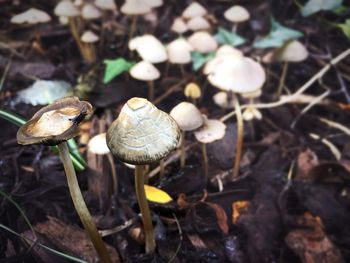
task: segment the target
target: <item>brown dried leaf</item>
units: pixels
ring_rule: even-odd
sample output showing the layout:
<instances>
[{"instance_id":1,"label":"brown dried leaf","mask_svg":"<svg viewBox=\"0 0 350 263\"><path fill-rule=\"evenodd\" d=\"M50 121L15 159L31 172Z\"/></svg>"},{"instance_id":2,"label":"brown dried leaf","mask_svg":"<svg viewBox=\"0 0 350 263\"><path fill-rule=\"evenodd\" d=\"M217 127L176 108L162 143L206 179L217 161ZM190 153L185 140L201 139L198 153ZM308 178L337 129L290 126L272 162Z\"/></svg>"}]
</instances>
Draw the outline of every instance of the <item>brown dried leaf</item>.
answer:
<instances>
[{"instance_id":1,"label":"brown dried leaf","mask_svg":"<svg viewBox=\"0 0 350 263\"><path fill-rule=\"evenodd\" d=\"M235 224L236 224L239 217L239 216L247 211L249 205L249 201L237 201L232 204L232 223Z\"/></svg>"},{"instance_id":2,"label":"brown dried leaf","mask_svg":"<svg viewBox=\"0 0 350 263\"><path fill-rule=\"evenodd\" d=\"M229 228L227 222L227 216L225 210L219 205L214 203L206 202L204 203L208 205L215 210L216 215L218 222L218 224L220 228L224 234L228 234Z\"/></svg>"}]
</instances>

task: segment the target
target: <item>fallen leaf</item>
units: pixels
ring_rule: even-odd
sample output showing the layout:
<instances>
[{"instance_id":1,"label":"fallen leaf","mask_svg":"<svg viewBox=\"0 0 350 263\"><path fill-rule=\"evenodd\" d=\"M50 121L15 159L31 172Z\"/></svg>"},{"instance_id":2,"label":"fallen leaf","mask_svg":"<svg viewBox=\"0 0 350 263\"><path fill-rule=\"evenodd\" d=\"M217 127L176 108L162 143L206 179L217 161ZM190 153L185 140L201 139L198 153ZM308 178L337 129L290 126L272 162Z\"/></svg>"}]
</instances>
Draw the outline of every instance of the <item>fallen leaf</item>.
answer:
<instances>
[{"instance_id":1,"label":"fallen leaf","mask_svg":"<svg viewBox=\"0 0 350 263\"><path fill-rule=\"evenodd\" d=\"M228 234L229 228L227 222L227 216L225 210L219 205L214 203L206 202L204 203L208 205L215 210L216 215L218 222L218 224L220 228L224 234Z\"/></svg>"},{"instance_id":2,"label":"fallen leaf","mask_svg":"<svg viewBox=\"0 0 350 263\"><path fill-rule=\"evenodd\" d=\"M152 186L146 185L144 185L145 192L147 200L151 201L152 202L163 204L167 203L173 200L166 192L162 190Z\"/></svg>"}]
</instances>

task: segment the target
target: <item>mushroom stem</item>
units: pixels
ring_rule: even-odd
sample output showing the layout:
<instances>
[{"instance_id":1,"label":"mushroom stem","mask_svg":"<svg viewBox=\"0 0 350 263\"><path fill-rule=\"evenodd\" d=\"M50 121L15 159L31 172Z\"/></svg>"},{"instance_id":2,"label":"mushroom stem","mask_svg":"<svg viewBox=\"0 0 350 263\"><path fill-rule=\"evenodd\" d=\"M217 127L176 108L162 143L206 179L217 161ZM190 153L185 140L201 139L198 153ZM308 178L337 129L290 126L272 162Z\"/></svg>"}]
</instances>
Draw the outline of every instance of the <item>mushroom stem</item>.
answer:
<instances>
[{"instance_id":1,"label":"mushroom stem","mask_svg":"<svg viewBox=\"0 0 350 263\"><path fill-rule=\"evenodd\" d=\"M236 153L235 160L232 177L231 179L232 179L238 176L239 172L241 156L242 152L243 142L243 138L244 126L241 109L239 102L237 97L235 98L234 99L234 103L236 115L237 123L237 134Z\"/></svg>"},{"instance_id":2,"label":"mushroom stem","mask_svg":"<svg viewBox=\"0 0 350 263\"><path fill-rule=\"evenodd\" d=\"M132 21L131 22L129 34L129 40L132 39L134 33L136 28L137 20L138 16L137 15L133 15L131 18Z\"/></svg>"},{"instance_id":3,"label":"mushroom stem","mask_svg":"<svg viewBox=\"0 0 350 263\"><path fill-rule=\"evenodd\" d=\"M206 145L205 143L202 143L202 154L204 165L204 170L205 180L205 184L207 187L208 179L208 159Z\"/></svg>"},{"instance_id":4,"label":"mushroom stem","mask_svg":"<svg viewBox=\"0 0 350 263\"><path fill-rule=\"evenodd\" d=\"M114 163L113 157L114 156L110 153L107 154L108 161L110 165L112 175L113 189L112 194L115 195L117 194L118 190L118 185L117 176L116 167Z\"/></svg>"},{"instance_id":5,"label":"mushroom stem","mask_svg":"<svg viewBox=\"0 0 350 263\"><path fill-rule=\"evenodd\" d=\"M150 102L153 102L154 100L154 81L149 81L147 82L148 84L148 98Z\"/></svg>"},{"instance_id":6,"label":"mushroom stem","mask_svg":"<svg viewBox=\"0 0 350 263\"><path fill-rule=\"evenodd\" d=\"M97 228L91 216L83 198L76 176L74 168L71 160L69 154L68 146L66 141L61 142L63 143L58 144L59 151L62 162L63 163L67 179L69 189L72 200L76 210L86 231L88 234L96 250L101 262L106 263L110 263L112 262L110 258L106 247L101 237L98 232Z\"/></svg>"},{"instance_id":7,"label":"mushroom stem","mask_svg":"<svg viewBox=\"0 0 350 263\"><path fill-rule=\"evenodd\" d=\"M285 80L287 74L288 68L288 63L287 61L283 63L282 73L280 79L278 88L277 93L278 98L281 94L284 86Z\"/></svg>"},{"instance_id":8,"label":"mushroom stem","mask_svg":"<svg viewBox=\"0 0 350 263\"><path fill-rule=\"evenodd\" d=\"M70 31L78 47L81 54L84 59L84 60L88 61L88 56L86 53L86 49L82 42L80 38L80 36L78 28L78 21L73 17L69 17L68 19L69 23Z\"/></svg>"},{"instance_id":9,"label":"mushroom stem","mask_svg":"<svg viewBox=\"0 0 350 263\"><path fill-rule=\"evenodd\" d=\"M232 32L235 33L237 32L238 24L239 23L234 23L232 27Z\"/></svg>"},{"instance_id":10,"label":"mushroom stem","mask_svg":"<svg viewBox=\"0 0 350 263\"><path fill-rule=\"evenodd\" d=\"M146 254L151 254L154 252L156 244L155 245L155 240L153 227L152 220L149 207L148 202L146 198L144 187L144 177L143 173L144 169L143 165L136 165L135 174L135 189L138 202L141 214L145 237L145 248Z\"/></svg>"},{"instance_id":11,"label":"mushroom stem","mask_svg":"<svg viewBox=\"0 0 350 263\"><path fill-rule=\"evenodd\" d=\"M160 168L160 178L163 178L165 173L165 168L164 159L161 159L160 162L159 166Z\"/></svg>"},{"instance_id":12,"label":"mushroom stem","mask_svg":"<svg viewBox=\"0 0 350 263\"><path fill-rule=\"evenodd\" d=\"M185 167L186 158L185 147L185 131L182 131L181 140L181 144L180 148L181 152L180 159L180 167L183 168Z\"/></svg>"}]
</instances>

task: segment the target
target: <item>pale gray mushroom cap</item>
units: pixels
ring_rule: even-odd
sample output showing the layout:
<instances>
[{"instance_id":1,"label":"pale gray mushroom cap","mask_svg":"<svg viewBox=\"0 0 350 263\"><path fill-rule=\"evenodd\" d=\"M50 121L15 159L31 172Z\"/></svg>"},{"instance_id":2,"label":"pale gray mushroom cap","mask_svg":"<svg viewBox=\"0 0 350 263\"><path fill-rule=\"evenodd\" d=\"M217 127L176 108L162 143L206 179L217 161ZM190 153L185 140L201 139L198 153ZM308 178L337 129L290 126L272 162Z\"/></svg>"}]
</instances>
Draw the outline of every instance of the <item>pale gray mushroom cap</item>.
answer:
<instances>
[{"instance_id":1,"label":"pale gray mushroom cap","mask_svg":"<svg viewBox=\"0 0 350 263\"><path fill-rule=\"evenodd\" d=\"M225 11L224 16L227 20L236 23L243 22L249 19L250 18L250 14L249 13L244 7L237 5L236 6L232 6L232 7Z\"/></svg>"},{"instance_id":2,"label":"pale gray mushroom cap","mask_svg":"<svg viewBox=\"0 0 350 263\"><path fill-rule=\"evenodd\" d=\"M80 12L78 8L70 1L60 1L56 6L54 10L54 14L58 16L73 17L79 16Z\"/></svg>"},{"instance_id":3,"label":"pale gray mushroom cap","mask_svg":"<svg viewBox=\"0 0 350 263\"><path fill-rule=\"evenodd\" d=\"M197 2L193 2L183 11L182 15L183 17L188 19L199 16L204 16L207 14L207 10L200 4Z\"/></svg>"},{"instance_id":4,"label":"pale gray mushroom cap","mask_svg":"<svg viewBox=\"0 0 350 263\"><path fill-rule=\"evenodd\" d=\"M152 64L149 62L145 61L141 61L136 64L130 69L130 75L134 78L143 81L152 81L157 79L160 77L160 73L156 67Z\"/></svg>"},{"instance_id":5,"label":"pale gray mushroom cap","mask_svg":"<svg viewBox=\"0 0 350 263\"><path fill-rule=\"evenodd\" d=\"M126 0L125 2L120 9L123 14L130 15L142 15L150 12L151 11L151 7L141 0Z\"/></svg>"},{"instance_id":6,"label":"pale gray mushroom cap","mask_svg":"<svg viewBox=\"0 0 350 263\"><path fill-rule=\"evenodd\" d=\"M116 11L117 9L117 7L114 1L115 0L95 0L94 2L95 6L103 10L107 10Z\"/></svg>"},{"instance_id":7,"label":"pale gray mushroom cap","mask_svg":"<svg viewBox=\"0 0 350 263\"><path fill-rule=\"evenodd\" d=\"M160 160L170 153L177 145L180 138L180 130L174 119L166 113L156 108L152 103L145 99L135 97L127 101L123 107L118 118L112 124L108 130L106 138L108 147L115 156L122 161L131 164L140 165L152 163Z\"/></svg>"},{"instance_id":8,"label":"pale gray mushroom cap","mask_svg":"<svg viewBox=\"0 0 350 263\"><path fill-rule=\"evenodd\" d=\"M106 133L102 133L96 135L90 139L87 146L88 146L88 151L95 154L100 155L104 155L109 153L110 151L107 145L106 140Z\"/></svg>"},{"instance_id":9,"label":"pale gray mushroom cap","mask_svg":"<svg viewBox=\"0 0 350 263\"><path fill-rule=\"evenodd\" d=\"M292 40L287 43L281 48L277 51L277 59L281 61L292 62L300 62L305 60L308 56L308 52L304 45L300 42L296 40Z\"/></svg>"},{"instance_id":10,"label":"pale gray mushroom cap","mask_svg":"<svg viewBox=\"0 0 350 263\"><path fill-rule=\"evenodd\" d=\"M11 18L11 23L20 24L27 23L32 24L45 23L50 21L52 19L51 18L46 12L33 8L31 8L26 11L22 13L16 15Z\"/></svg>"},{"instance_id":11,"label":"pale gray mushroom cap","mask_svg":"<svg viewBox=\"0 0 350 263\"><path fill-rule=\"evenodd\" d=\"M82 9L81 14L84 19L91 20L100 18L102 15L99 9L92 4L85 4Z\"/></svg>"},{"instance_id":12,"label":"pale gray mushroom cap","mask_svg":"<svg viewBox=\"0 0 350 263\"><path fill-rule=\"evenodd\" d=\"M204 124L199 130L194 132L196 138L199 142L204 143L210 143L223 138L225 134L226 128L226 126L222 121L214 119L208 119L204 116Z\"/></svg>"},{"instance_id":13,"label":"pale gray mushroom cap","mask_svg":"<svg viewBox=\"0 0 350 263\"><path fill-rule=\"evenodd\" d=\"M171 110L170 114L175 120L181 129L181 130L186 131L191 131L195 130L203 125L203 117L199 110L198 109L194 104L187 102L181 102Z\"/></svg>"},{"instance_id":14,"label":"pale gray mushroom cap","mask_svg":"<svg viewBox=\"0 0 350 263\"><path fill-rule=\"evenodd\" d=\"M171 30L179 34L182 34L186 32L187 30L188 32L188 27L186 23L185 22L182 17L178 17L176 18L175 18L171 27Z\"/></svg>"}]
</instances>

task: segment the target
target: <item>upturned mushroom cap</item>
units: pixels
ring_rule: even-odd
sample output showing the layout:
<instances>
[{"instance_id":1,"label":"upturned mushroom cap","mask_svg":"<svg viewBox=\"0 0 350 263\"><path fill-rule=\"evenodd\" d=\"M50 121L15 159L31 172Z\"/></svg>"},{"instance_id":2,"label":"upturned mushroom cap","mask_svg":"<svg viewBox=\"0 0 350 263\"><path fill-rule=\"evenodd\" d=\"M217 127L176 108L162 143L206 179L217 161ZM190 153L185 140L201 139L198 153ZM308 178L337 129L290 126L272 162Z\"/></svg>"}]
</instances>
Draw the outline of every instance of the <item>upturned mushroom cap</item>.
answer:
<instances>
[{"instance_id":1,"label":"upturned mushroom cap","mask_svg":"<svg viewBox=\"0 0 350 263\"><path fill-rule=\"evenodd\" d=\"M160 73L157 68L150 63L146 61L141 61L134 65L130 70L130 74L133 78L144 81L152 81L157 79L160 77Z\"/></svg>"},{"instance_id":2,"label":"upturned mushroom cap","mask_svg":"<svg viewBox=\"0 0 350 263\"><path fill-rule=\"evenodd\" d=\"M170 63L179 64L185 64L190 63L192 59L191 56L191 51L193 51L192 47L186 40L182 38L178 38L170 43L169 44L166 49L168 54L168 59Z\"/></svg>"},{"instance_id":3,"label":"upturned mushroom cap","mask_svg":"<svg viewBox=\"0 0 350 263\"><path fill-rule=\"evenodd\" d=\"M205 74L207 74L209 82L214 86L223 90L230 91L237 93L248 93L253 92L261 88L265 81L266 77L265 73L261 65L250 58L245 57L237 52L236 54L232 54L225 56L219 56L208 62L205 68Z\"/></svg>"},{"instance_id":4,"label":"upturned mushroom cap","mask_svg":"<svg viewBox=\"0 0 350 263\"><path fill-rule=\"evenodd\" d=\"M203 117L199 110L198 109L194 104L187 102L181 102L171 110L170 114L175 120L179 126L181 130L186 131L192 131L198 128L203 125Z\"/></svg>"},{"instance_id":5,"label":"upturned mushroom cap","mask_svg":"<svg viewBox=\"0 0 350 263\"><path fill-rule=\"evenodd\" d=\"M89 153L90 152L99 155L104 155L109 153L110 151L107 145L106 140L106 133L103 133L96 135L92 138L90 140L87 145Z\"/></svg>"},{"instance_id":6,"label":"upturned mushroom cap","mask_svg":"<svg viewBox=\"0 0 350 263\"><path fill-rule=\"evenodd\" d=\"M201 90L199 86L195 83L193 82L191 82L187 84L184 90L184 93L186 97L189 97L193 99L198 99L201 95Z\"/></svg>"},{"instance_id":7,"label":"upturned mushroom cap","mask_svg":"<svg viewBox=\"0 0 350 263\"><path fill-rule=\"evenodd\" d=\"M219 120L213 119L208 119L204 116L204 123L202 127L197 131L193 132L197 140L202 143L210 143L221 139L225 136L226 126L224 123Z\"/></svg>"},{"instance_id":8,"label":"upturned mushroom cap","mask_svg":"<svg viewBox=\"0 0 350 263\"><path fill-rule=\"evenodd\" d=\"M117 9L117 7L114 1L115 0L95 0L94 3L95 6L103 10L107 10L116 11Z\"/></svg>"},{"instance_id":9,"label":"upturned mushroom cap","mask_svg":"<svg viewBox=\"0 0 350 263\"><path fill-rule=\"evenodd\" d=\"M182 16L183 17L188 19L199 16L203 16L207 14L207 10L200 4L197 2L193 2L183 11Z\"/></svg>"},{"instance_id":10,"label":"upturned mushroom cap","mask_svg":"<svg viewBox=\"0 0 350 263\"><path fill-rule=\"evenodd\" d=\"M196 16L198 17L191 18L187 23L188 28L193 31L197 31L210 29L211 26L210 25L208 21L204 18L200 16Z\"/></svg>"},{"instance_id":11,"label":"upturned mushroom cap","mask_svg":"<svg viewBox=\"0 0 350 263\"><path fill-rule=\"evenodd\" d=\"M249 13L244 7L237 5L236 6L232 6L232 7L225 11L224 16L227 20L232 22L237 23L243 22L249 19L250 17Z\"/></svg>"},{"instance_id":12,"label":"upturned mushroom cap","mask_svg":"<svg viewBox=\"0 0 350 263\"><path fill-rule=\"evenodd\" d=\"M188 38L188 43L192 46L194 50L199 52L202 53L208 53L217 49L218 45L218 44L215 38L207 32L203 31L199 31L194 33Z\"/></svg>"},{"instance_id":13,"label":"upturned mushroom cap","mask_svg":"<svg viewBox=\"0 0 350 263\"><path fill-rule=\"evenodd\" d=\"M188 32L188 27L186 23L185 22L182 17L179 17L175 18L173 23L171 27L171 30L179 34L182 34L186 32L187 30Z\"/></svg>"},{"instance_id":14,"label":"upturned mushroom cap","mask_svg":"<svg viewBox=\"0 0 350 263\"><path fill-rule=\"evenodd\" d=\"M81 13L82 17L87 20L92 20L100 18L102 15L98 8L96 8L93 4L89 4L89 3L83 6Z\"/></svg>"},{"instance_id":15,"label":"upturned mushroom cap","mask_svg":"<svg viewBox=\"0 0 350 263\"><path fill-rule=\"evenodd\" d=\"M58 16L73 17L79 16L80 12L78 8L70 1L60 1L56 6L54 10L54 14Z\"/></svg>"},{"instance_id":16,"label":"upturned mushroom cap","mask_svg":"<svg viewBox=\"0 0 350 263\"><path fill-rule=\"evenodd\" d=\"M296 40L292 40L292 41L286 43L283 47L278 50L276 56L277 60L281 61L292 62L300 62L305 60L308 56L308 52L304 45L300 42Z\"/></svg>"},{"instance_id":17,"label":"upturned mushroom cap","mask_svg":"<svg viewBox=\"0 0 350 263\"><path fill-rule=\"evenodd\" d=\"M141 0L126 0L124 4L122 6L120 10L123 14L128 15L142 15L150 12L151 11L151 7Z\"/></svg>"},{"instance_id":18,"label":"upturned mushroom cap","mask_svg":"<svg viewBox=\"0 0 350 263\"><path fill-rule=\"evenodd\" d=\"M151 63L160 63L166 61L168 57L167 58L167 53L165 48L161 42L155 37L152 35L147 34L142 36L136 37L130 40L128 45L130 50L136 50L142 59Z\"/></svg>"},{"instance_id":19,"label":"upturned mushroom cap","mask_svg":"<svg viewBox=\"0 0 350 263\"><path fill-rule=\"evenodd\" d=\"M85 31L81 37L82 42L87 43L94 43L98 41L99 39L99 37L94 33L92 31L88 30L89 31Z\"/></svg>"},{"instance_id":20,"label":"upturned mushroom cap","mask_svg":"<svg viewBox=\"0 0 350 263\"><path fill-rule=\"evenodd\" d=\"M31 8L26 11L22 13L16 15L11 18L11 23L20 24L27 23L32 24L45 23L50 21L52 19L51 18L46 12L33 8Z\"/></svg>"},{"instance_id":21,"label":"upturned mushroom cap","mask_svg":"<svg viewBox=\"0 0 350 263\"><path fill-rule=\"evenodd\" d=\"M92 114L92 108L91 104L85 101L81 101L76 97L68 97L63 99L58 100L36 112L32 118L22 126L20 128L17 133L17 142L22 145L35 144L55 145L61 142L77 136L79 132L79 128L78 124L88 115Z\"/></svg>"},{"instance_id":22,"label":"upturned mushroom cap","mask_svg":"<svg viewBox=\"0 0 350 263\"><path fill-rule=\"evenodd\" d=\"M129 100L123 107L118 118L112 124L108 130L106 138L108 147L115 156L122 161L127 163L139 165L152 163L160 160L176 147L180 137L180 130L174 119L166 113L156 108L152 103L145 99L136 97Z\"/></svg>"}]
</instances>

